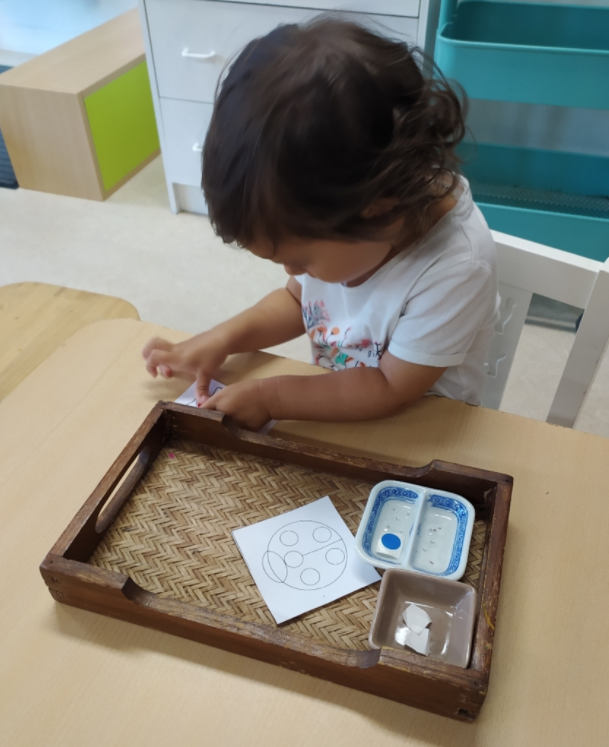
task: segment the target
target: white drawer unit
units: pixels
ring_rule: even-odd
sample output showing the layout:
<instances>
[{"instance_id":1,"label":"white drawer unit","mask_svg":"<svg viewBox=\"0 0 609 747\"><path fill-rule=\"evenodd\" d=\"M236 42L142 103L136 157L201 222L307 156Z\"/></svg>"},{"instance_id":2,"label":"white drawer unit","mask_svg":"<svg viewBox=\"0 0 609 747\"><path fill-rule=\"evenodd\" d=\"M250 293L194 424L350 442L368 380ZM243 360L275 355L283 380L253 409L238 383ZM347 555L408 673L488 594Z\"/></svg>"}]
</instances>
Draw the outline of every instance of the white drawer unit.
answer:
<instances>
[{"instance_id":1,"label":"white drawer unit","mask_svg":"<svg viewBox=\"0 0 609 747\"><path fill-rule=\"evenodd\" d=\"M174 183L199 188L201 184L201 170L202 148L213 110L213 104L179 100L175 99L161 98L160 102L162 126L166 135L164 157L165 169L168 180Z\"/></svg>"},{"instance_id":2,"label":"white drawer unit","mask_svg":"<svg viewBox=\"0 0 609 747\"><path fill-rule=\"evenodd\" d=\"M309 9L201 0L146 0L149 27L159 96L196 101L213 102L217 81L225 65L253 38L265 35L280 24L299 23L315 16L317 12ZM391 29L394 34L414 40L417 30L417 18L397 17L392 20ZM380 16L368 16L382 24L388 19ZM361 15L353 14L354 18L362 20Z\"/></svg>"},{"instance_id":3,"label":"white drawer unit","mask_svg":"<svg viewBox=\"0 0 609 747\"><path fill-rule=\"evenodd\" d=\"M369 14L379 14L396 16L407 15L415 17L419 15L419 0L346 0L342 3L338 0L266 0L256 4L305 8L320 12L333 10L355 12ZM225 2L242 2L242 0L225 0Z\"/></svg>"},{"instance_id":4,"label":"white drawer unit","mask_svg":"<svg viewBox=\"0 0 609 747\"><path fill-rule=\"evenodd\" d=\"M263 4L247 3L230 0L139 0L151 84L172 211L186 210L204 213L208 212L201 192L201 149L210 120L215 92L219 77L226 65L252 39L266 34L280 24L297 23L311 19L323 11L336 10L358 22L367 23L393 37L402 38L425 48L428 11L428 0L334 0L268 0Z\"/></svg>"}]
</instances>

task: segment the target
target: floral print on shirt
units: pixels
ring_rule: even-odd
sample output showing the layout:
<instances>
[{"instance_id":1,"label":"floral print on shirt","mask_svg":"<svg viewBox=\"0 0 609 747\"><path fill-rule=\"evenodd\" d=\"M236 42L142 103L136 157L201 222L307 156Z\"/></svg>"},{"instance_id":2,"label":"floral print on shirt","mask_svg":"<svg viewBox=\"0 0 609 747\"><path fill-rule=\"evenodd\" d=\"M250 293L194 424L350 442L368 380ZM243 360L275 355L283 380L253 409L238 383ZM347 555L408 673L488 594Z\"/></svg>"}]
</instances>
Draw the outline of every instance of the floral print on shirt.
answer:
<instances>
[{"instance_id":1,"label":"floral print on shirt","mask_svg":"<svg viewBox=\"0 0 609 747\"><path fill-rule=\"evenodd\" d=\"M311 340L315 364L337 371L349 368L372 366L376 368L383 352L383 345L368 339L363 339L356 341L349 341L350 326L342 334L339 327L335 326L329 328L330 318L323 301L314 301L302 306L302 312L308 335Z\"/></svg>"}]
</instances>

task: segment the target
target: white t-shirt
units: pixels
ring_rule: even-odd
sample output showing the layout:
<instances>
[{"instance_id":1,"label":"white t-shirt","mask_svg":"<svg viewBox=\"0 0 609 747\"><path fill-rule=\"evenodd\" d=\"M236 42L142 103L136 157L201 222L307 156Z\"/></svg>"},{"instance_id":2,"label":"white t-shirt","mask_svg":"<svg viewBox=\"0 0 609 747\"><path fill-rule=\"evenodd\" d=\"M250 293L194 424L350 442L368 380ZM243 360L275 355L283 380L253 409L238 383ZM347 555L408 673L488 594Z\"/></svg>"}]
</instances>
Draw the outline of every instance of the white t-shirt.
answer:
<instances>
[{"instance_id":1,"label":"white t-shirt","mask_svg":"<svg viewBox=\"0 0 609 747\"><path fill-rule=\"evenodd\" d=\"M484 218L473 201L467 180L462 179L462 189L456 205L421 239L393 258L361 285L354 287L324 282L306 275L296 277L302 288L302 308L305 325L312 344L313 363L336 370L360 366L378 366L381 357L386 350L399 359L417 364L448 368L429 392L478 405L485 375L486 354L499 316L499 298L497 290L495 245Z\"/></svg>"}]
</instances>

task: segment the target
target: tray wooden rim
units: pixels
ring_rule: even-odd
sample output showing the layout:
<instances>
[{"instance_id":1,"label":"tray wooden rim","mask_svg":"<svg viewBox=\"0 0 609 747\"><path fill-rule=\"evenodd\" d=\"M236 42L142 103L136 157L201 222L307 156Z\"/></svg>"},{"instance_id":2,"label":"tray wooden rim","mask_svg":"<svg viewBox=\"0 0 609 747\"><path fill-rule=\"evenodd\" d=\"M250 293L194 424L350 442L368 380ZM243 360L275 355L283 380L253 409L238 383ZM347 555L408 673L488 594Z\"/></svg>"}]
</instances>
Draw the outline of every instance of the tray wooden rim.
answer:
<instances>
[{"instance_id":1,"label":"tray wooden rim","mask_svg":"<svg viewBox=\"0 0 609 747\"><path fill-rule=\"evenodd\" d=\"M224 414L159 401L42 562L40 570L54 599L170 632L167 620L179 623L179 635L204 640L193 628L205 629L205 642L337 681L327 667L363 670L390 669L394 675L435 683L439 687L450 681L454 687L467 689L480 702L446 715L472 721L485 698L489 677L502 562L513 479L508 475L436 460L418 469L301 444L269 435L264 436L242 430ZM143 589L126 575L88 565L85 560L107 530L127 499L132 489L161 449L167 437L177 437L217 446L337 474L337 463L371 482L387 478L387 473L398 479L431 484L450 473L469 484L476 483L490 515L479 589L479 613L475 630L471 663L467 669L420 658L417 654L387 649L360 651L339 648L327 643L300 640L292 633L257 623L243 621L181 600L163 599ZM108 498L138 458L142 465L134 479L131 474L109 502ZM126 618L124 606L127 602L138 608L131 618ZM95 598L98 593L112 600L103 608ZM266 647L265 652L248 650L247 641L255 647ZM412 702L412 698L406 702L431 710L429 704ZM107 516L103 522L98 519L104 508ZM370 677L372 685L379 678Z\"/></svg>"}]
</instances>

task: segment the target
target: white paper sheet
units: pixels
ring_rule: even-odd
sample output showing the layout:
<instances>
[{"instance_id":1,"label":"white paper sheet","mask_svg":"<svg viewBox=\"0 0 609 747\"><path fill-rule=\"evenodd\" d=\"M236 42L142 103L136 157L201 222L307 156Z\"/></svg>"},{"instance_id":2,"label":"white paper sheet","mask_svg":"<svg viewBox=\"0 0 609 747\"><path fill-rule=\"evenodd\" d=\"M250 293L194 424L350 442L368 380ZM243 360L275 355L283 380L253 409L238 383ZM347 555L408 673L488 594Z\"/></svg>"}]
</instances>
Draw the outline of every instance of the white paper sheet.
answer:
<instances>
[{"instance_id":1,"label":"white paper sheet","mask_svg":"<svg viewBox=\"0 0 609 747\"><path fill-rule=\"evenodd\" d=\"M196 386L194 382L182 395L175 400L175 403L194 407L197 408L196 395ZM212 379L209 386L209 395L211 396L221 389L225 388L226 385L213 379ZM271 420L262 427L258 432L263 435L267 434L277 422L276 420Z\"/></svg>"},{"instance_id":2,"label":"white paper sheet","mask_svg":"<svg viewBox=\"0 0 609 747\"><path fill-rule=\"evenodd\" d=\"M233 531L233 536L263 598L278 624L340 598L379 580L380 576L373 567L362 560L357 553L353 536L327 496L312 503L272 518Z\"/></svg>"}]
</instances>

